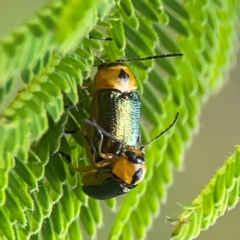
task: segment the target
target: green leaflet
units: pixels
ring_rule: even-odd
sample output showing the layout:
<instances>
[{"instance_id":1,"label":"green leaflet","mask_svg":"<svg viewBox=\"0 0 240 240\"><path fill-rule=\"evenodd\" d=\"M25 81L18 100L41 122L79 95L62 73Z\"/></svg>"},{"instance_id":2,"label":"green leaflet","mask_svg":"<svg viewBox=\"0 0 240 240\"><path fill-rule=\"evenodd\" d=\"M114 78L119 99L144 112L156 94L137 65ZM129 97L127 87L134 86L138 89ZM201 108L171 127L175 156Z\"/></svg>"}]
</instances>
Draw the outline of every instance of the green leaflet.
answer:
<instances>
[{"instance_id":1,"label":"green leaflet","mask_svg":"<svg viewBox=\"0 0 240 240\"><path fill-rule=\"evenodd\" d=\"M29 187L33 189L37 189L37 183L36 179L34 175L31 171L29 167L31 167L26 164L27 163L23 163L21 160L17 160L16 162L15 169L16 173L23 178L23 180L27 183Z\"/></svg>"},{"instance_id":2,"label":"green leaflet","mask_svg":"<svg viewBox=\"0 0 240 240\"><path fill-rule=\"evenodd\" d=\"M42 225L43 213L41 210L41 208L36 196L36 194L33 194L34 206L35 211L34 211L30 217L31 227L32 227L31 234L37 233L40 229Z\"/></svg>"},{"instance_id":3,"label":"green leaflet","mask_svg":"<svg viewBox=\"0 0 240 240\"><path fill-rule=\"evenodd\" d=\"M99 203L100 202L94 199L89 199L88 206L90 210L91 208L91 211L93 215L94 220L97 226L101 226L102 222L102 213L100 209Z\"/></svg>"},{"instance_id":4,"label":"green leaflet","mask_svg":"<svg viewBox=\"0 0 240 240\"><path fill-rule=\"evenodd\" d=\"M12 240L14 239L14 232L11 226L11 224L10 220L7 215L6 212L5 210L4 212L4 208L1 208L0 211L0 218L2 223L2 227L1 230L0 235L8 237L6 238Z\"/></svg>"},{"instance_id":5,"label":"green leaflet","mask_svg":"<svg viewBox=\"0 0 240 240\"><path fill-rule=\"evenodd\" d=\"M46 219L42 227L42 231L41 231L43 239L47 239L54 240L55 238L54 230L53 225L53 224L50 218L46 218Z\"/></svg>"},{"instance_id":6,"label":"green leaflet","mask_svg":"<svg viewBox=\"0 0 240 240\"><path fill-rule=\"evenodd\" d=\"M54 230L54 232L60 236L63 234L64 234L64 220L66 220L62 218L62 214L61 213L62 209L60 204L58 203L56 203L53 207L52 213L51 216L53 226Z\"/></svg>"},{"instance_id":7,"label":"green leaflet","mask_svg":"<svg viewBox=\"0 0 240 240\"><path fill-rule=\"evenodd\" d=\"M22 207L18 199L11 194L11 191L7 190L6 192L6 196L7 200L6 203L6 207L8 210L10 214L10 221L17 221L20 225L24 225L23 226L27 224L27 220L24 213L22 211Z\"/></svg>"},{"instance_id":8,"label":"green leaflet","mask_svg":"<svg viewBox=\"0 0 240 240\"><path fill-rule=\"evenodd\" d=\"M93 216L92 215L92 214L87 207L83 206L81 208L80 216L81 222L83 225L86 231L89 236L94 236L96 233L96 228Z\"/></svg>"},{"instance_id":9,"label":"green leaflet","mask_svg":"<svg viewBox=\"0 0 240 240\"><path fill-rule=\"evenodd\" d=\"M79 223L77 221L73 221L69 227L68 235L68 239L70 240L75 238L81 240L83 239L81 231L79 227Z\"/></svg>"},{"instance_id":10,"label":"green leaflet","mask_svg":"<svg viewBox=\"0 0 240 240\"><path fill-rule=\"evenodd\" d=\"M33 207L33 201L30 195L27 191L27 186L25 182L18 176L14 173L10 173L9 176L9 187L16 198L18 198L21 203L23 208L31 209L32 211Z\"/></svg>"},{"instance_id":11,"label":"green leaflet","mask_svg":"<svg viewBox=\"0 0 240 240\"><path fill-rule=\"evenodd\" d=\"M47 216L49 213L52 205L51 202L51 196L48 194L47 189L45 186L41 186L40 188L39 186L39 191L35 194L36 196L35 200L36 199L38 203L40 208L43 215L43 216ZM43 219L44 218L40 219L43 220Z\"/></svg>"},{"instance_id":12,"label":"green leaflet","mask_svg":"<svg viewBox=\"0 0 240 240\"><path fill-rule=\"evenodd\" d=\"M134 9L131 1L129 0L124 0L120 2L121 6L121 7L128 17L131 17L129 18L133 17L134 13Z\"/></svg>"}]
</instances>

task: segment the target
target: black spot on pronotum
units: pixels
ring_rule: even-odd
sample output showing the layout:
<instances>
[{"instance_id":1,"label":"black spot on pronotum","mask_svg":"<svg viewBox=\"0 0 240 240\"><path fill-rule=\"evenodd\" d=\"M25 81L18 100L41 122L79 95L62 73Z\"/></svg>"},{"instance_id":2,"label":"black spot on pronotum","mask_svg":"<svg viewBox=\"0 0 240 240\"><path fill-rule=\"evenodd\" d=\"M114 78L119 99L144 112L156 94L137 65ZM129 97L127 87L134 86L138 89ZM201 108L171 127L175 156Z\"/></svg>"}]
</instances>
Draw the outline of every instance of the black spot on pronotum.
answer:
<instances>
[{"instance_id":1,"label":"black spot on pronotum","mask_svg":"<svg viewBox=\"0 0 240 240\"><path fill-rule=\"evenodd\" d=\"M119 79L124 80L122 81L127 81L129 79L129 75L122 69L121 68L119 75L118 74Z\"/></svg>"}]
</instances>

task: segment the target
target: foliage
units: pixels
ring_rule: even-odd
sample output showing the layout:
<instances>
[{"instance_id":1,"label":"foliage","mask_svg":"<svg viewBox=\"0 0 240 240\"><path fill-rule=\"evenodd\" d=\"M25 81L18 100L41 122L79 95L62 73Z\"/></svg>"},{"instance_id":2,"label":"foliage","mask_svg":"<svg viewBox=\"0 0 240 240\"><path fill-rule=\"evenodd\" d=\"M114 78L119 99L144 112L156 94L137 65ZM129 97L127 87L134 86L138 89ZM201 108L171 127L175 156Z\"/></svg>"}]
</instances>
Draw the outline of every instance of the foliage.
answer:
<instances>
[{"instance_id":1,"label":"foliage","mask_svg":"<svg viewBox=\"0 0 240 240\"><path fill-rule=\"evenodd\" d=\"M185 56L181 58L129 63L130 67L138 81L142 102L142 137L145 142L166 128L172 121L176 113L180 111L180 119L173 129L156 142L146 151L147 161L147 174L145 180L133 191L126 195L114 223L109 239L141 239L146 237L147 231L153 220L160 210L159 202L166 198L167 188L173 181L172 176L173 169L181 167L185 148L192 140L194 130L198 128L198 119L201 105L205 97L222 85L230 68L235 60L235 54L238 43L236 31L238 24L237 13L238 1L178 1L101 0L97 1L61 0L53 0L1 41L0 46L0 99L4 100L8 94L15 91L15 85L20 74L24 86L16 95L13 101L2 110L0 121L0 204L0 237L8 239L82 239L82 228L92 237L96 235L97 229L102 223L102 212L98 201L89 198L81 191L81 175L72 171L64 160L58 153L59 149L72 157L73 165L86 164L84 145L84 140L80 134L75 134L71 137L64 135L64 129L73 130L79 128L87 116L89 100L77 102L88 94L86 90L78 88L89 78L95 64L95 55L100 56L106 61L115 61L123 56L136 58L165 53L182 52ZM179 218L179 223L173 234L173 239L190 239L198 235L200 230L208 228L228 207L233 207L238 201L239 168L238 149L200 195ZM114 199L105 201L111 209L115 209L118 202ZM104 38L111 37L113 41L102 41L94 38ZM63 106L76 105L75 109L67 110ZM147 125L152 128L151 135L147 129ZM190 218L189 224L182 224ZM139 209L144 209L140 216ZM96 37L89 40L89 36Z\"/></svg>"}]
</instances>

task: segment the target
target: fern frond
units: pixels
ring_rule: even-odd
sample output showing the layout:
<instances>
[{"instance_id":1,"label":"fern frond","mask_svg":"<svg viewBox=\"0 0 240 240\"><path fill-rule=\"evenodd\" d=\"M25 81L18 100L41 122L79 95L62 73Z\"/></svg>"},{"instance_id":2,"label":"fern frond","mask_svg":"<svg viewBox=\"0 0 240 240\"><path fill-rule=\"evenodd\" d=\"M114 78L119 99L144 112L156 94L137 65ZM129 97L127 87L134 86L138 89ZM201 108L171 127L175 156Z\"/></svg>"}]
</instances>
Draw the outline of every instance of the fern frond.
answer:
<instances>
[{"instance_id":1,"label":"fern frond","mask_svg":"<svg viewBox=\"0 0 240 240\"><path fill-rule=\"evenodd\" d=\"M180 215L176 218L177 224L172 234L172 239L194 239L199 235L201 230L207 230L210 226L214 224L218 218L224 214L228 209L233 209L237 203L239 199L239 179L240 175L239 171L240 161L240 151L239 146L236 150L219 170L208 184L192 203L188 206L182 205L185 211Z\"/></svg>"},{"instance_id":2,"label":"fern frond","mask_svg":"<svg viewBox=\"0 0 240 240\"><path fill-rule=\"evenodd\" d=\"M58 154L59 149L72 157L73 165L86 164L84 140L78 132L70 137L64 135L64 129L75 130L82 126L84 118L88 116L89 100L77 103L89 94L83 89L77 89L91 75L95 54L100 55L106 61L114 61L122 57L133 58L165 53L183 52L184 56L180 59L166 59L155 61L138 62L129 64L137 80L142 101L142 118L141 127L143 140L146 142L170 125L176 113L180 111L180 119L173 129L147 149L147 174L145 180L133 191L126 195L117 216L109 239L133 239L135 235L139 239L145 238L153 219L160 211L159 202L166 200L168 186L173 182L173 169L182 167L185 146L189 144L197 127L201 104L208 94L223 84L227 73L235 57L235 51L238 41L236 37L236 22L238 1L231 1L223 3L219 1L188 2L183 4L173 1L162 1L114 0L85 1L73 0L67 1L53 0L0 42L0 71L1 75L0 92L0 100L5 99L6 95L14 92L13 86L18 80L16 76L20 75L24 85L14 98L12 102L2 110L0 121L0 219L0 237L8 239L83 239L83 228L90 237L96 236L98 227L103 224L102 209L98 201L91 199L81 191L81 175L73 172L63 157ZM95 39L89 39L89 35L103 38L106 34L113 41L102 41ZM113 199L105 202L112 209L117 209L117 201ZM67 105L74 105L75 109L65 110ZM144 209L140 216L139 209Z\"/></svg>"}]
</instances>

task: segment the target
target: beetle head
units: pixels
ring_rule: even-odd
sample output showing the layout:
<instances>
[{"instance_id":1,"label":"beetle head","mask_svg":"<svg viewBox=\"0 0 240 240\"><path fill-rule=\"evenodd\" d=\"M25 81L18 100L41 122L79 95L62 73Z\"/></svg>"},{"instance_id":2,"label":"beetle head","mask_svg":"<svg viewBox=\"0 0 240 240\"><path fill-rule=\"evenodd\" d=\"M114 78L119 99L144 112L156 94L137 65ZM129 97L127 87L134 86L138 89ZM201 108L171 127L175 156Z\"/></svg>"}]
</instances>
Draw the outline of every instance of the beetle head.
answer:
<instances>
[{"instance_id":1,"label":"beetle head","mask_svg":"<svg viewBox=\"0 0 240 240\"><path fill-rule=\"evenodd\" d=\"M130 191L134 188L143 180L146 170L145 163L145 159L139 150L128 150L121 156L117 156L116 161L112 161L108 164L104 163L104 167L100 167L94 170L84 173L82 180L83 186L83 191L91 197L102 200L107 199L121 195L126 193ZM101 165L101 161L97 164Z\"/></svg>"}]
</instances>

